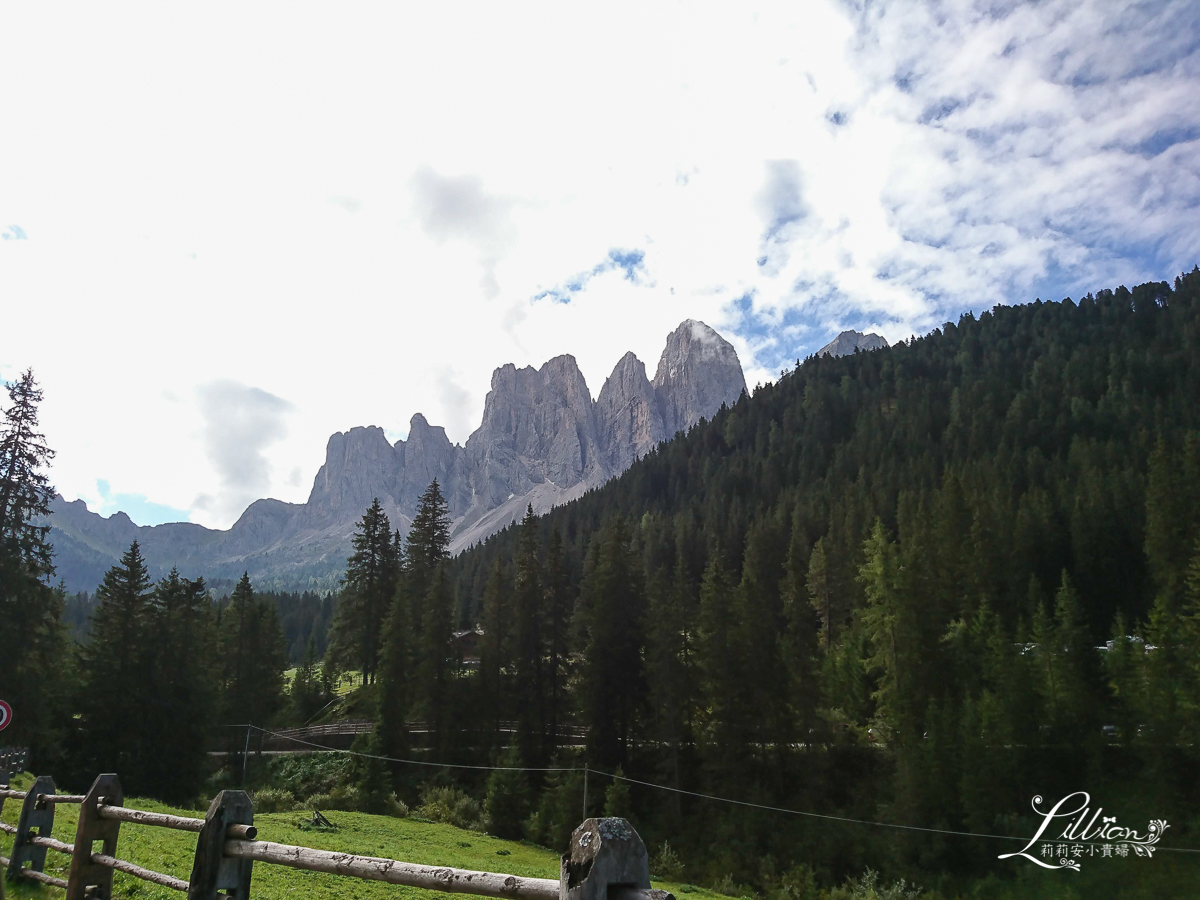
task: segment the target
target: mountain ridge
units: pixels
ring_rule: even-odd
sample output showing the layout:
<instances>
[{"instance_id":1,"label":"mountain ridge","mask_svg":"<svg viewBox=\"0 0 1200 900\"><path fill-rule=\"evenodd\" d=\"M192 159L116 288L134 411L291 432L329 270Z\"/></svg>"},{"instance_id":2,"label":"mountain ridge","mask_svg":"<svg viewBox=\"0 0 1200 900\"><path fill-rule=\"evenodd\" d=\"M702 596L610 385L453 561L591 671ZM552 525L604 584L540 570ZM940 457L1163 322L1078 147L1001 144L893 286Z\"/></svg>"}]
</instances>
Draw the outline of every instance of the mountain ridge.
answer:
<instances>
[{"instance_id":1,"label":"mountain ridge","mask_svg":"<svg viewBox=\"0 0 1200 900\"><path fill-rule=\"evenodd\" d=\"M105 517L90 511L82 500L53 499L49 521L60 575L70 590L91 590L134 539L139 541L154 578L176 566L184 576L231 580L247 570L259 587L291 590L335 588L348 554L355 523L377 496L394 528L406 534L421 493L436 477L446 497L451 521L451 551L456 553L506 526L531 504L538 514L578 497L619 474L661 442L734 402L747 387L734 347L702 321L688 319L669 335L653 381L647 378L645 365L630 351L620 359L594 399L573 355L557 355L538 368L506 364L494 369L480 426L460 445L418 411L411 418L408 436L392 444L378 425L358 426L332 434L306 503L297 504L266 497L252 502L229 529L217 531L191 522L138 527L123 511Z\"/></svg>"}]
</instances>

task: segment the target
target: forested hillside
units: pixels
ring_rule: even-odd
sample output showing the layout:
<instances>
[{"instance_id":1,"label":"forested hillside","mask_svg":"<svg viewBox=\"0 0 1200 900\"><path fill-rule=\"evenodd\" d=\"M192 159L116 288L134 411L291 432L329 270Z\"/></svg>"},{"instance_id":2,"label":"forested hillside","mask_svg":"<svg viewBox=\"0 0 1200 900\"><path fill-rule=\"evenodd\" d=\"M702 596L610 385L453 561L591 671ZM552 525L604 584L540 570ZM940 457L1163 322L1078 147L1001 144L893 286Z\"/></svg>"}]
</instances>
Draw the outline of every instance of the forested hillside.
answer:
<instances>
[{"instance_id":1,"label":"forested hillside","mask_svg":"<svg viewBox=\"0 0 1200 900\"><path fill-rule=\"evenodd\" d=\"M499 716L580 714L593 762L668 784L827 812L837 809L911 825L1009 834L1033 795L1106 786L1131 809L1174 818L1181 843L1197 800L1194 751L1200 658L1200 269L1176 279L1054 303L1002 306L890 348L838 359L814 358L642 460L619 479L540 519L529 519L450 562L462 624L484 623L484 671L515 672L491 697ZM555 641L552 611L531 612L520 586L538 578L567 582L542 596L564 595L572 612L567 653L522 648ZM744 853L782 853L779 835L751 814L723 813L702 826L736 840ZM909 835L888 846L943 868L961 866L963 846ZM648 790L643 801L678 810L677 802ZM524 680L532 657L550 661ZM832 841L798 825L805 841ZM550 686L568 684L565 701ZM842 852L825 846L827 863Z\"/></svg>"}]
</instances>

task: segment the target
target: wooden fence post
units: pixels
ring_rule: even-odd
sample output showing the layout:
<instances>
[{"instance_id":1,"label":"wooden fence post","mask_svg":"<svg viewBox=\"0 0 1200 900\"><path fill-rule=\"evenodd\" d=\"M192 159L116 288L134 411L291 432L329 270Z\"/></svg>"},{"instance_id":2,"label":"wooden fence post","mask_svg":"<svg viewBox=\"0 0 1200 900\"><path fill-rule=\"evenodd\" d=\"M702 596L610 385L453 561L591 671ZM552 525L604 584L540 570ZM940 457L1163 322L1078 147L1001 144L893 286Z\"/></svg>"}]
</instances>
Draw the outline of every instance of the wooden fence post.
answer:
<instances>
[{"instance_id":1,"label":"wooden fence post","mask_svg":"<svg viewBox=\"0 0 1200 900\"><path fill-rule=\"evenodd\" d=\"M34 828L38 828L38 837L51 837L54 817L55 804L38 803L39 794L52 794L57 793L52 776L39 776L28 790L19 818L8 869L9 876L14 878L25 860L30 861L30 867L39 872L43 871L47 848L28 843Z\"/></svg>"},{"instance_id":2,"label":"wooden fence post","mask_svg":"<svg viewBox=\"0 0 1200 900\"><path fill-rule=\"evenodd\" d=\"M225 892L223 896L237 900L248 900L252 870L252 860L226 857L224 851L228 826L236 824L249 825L253 824L253 806L248 794L242 791L227 790L219 793L211 803L197 841L195 858L187 896L188 900L216 900L219 889Z\"/></svg>"},{"instance_id":3,"label":"wooden fence post","mask_svg":"<svg viewBox=\"0 0 1200 900\"><path fill-rule=\"evenodd\" d=\"M622 888L641 889L655 895L654 900L666 900L673 897L666 891L651 891L648 853L640 837L627 820L621 818L587 818L572 834L569 851L561 857L559 900L610 900L610 893L615 900Z\"/></svg>"},{"instance_id":4,"label":"wooden fence post","mask_svg":"<svg viewBox=\"0 0 1200 900\"><path fill-rule=\"evenodd\" d=\"M115 856L120 825L120 821L100 818L97 809L100 799L104 799L105 805L118 806L123 805L123 792L117 774L102 774L97 777L81 804L66 894L67 900L111 900L113 869L92 862L91 855L95 852L94 841L104 841L101 853L107 856Z\"/></svg>"}]
</instances>

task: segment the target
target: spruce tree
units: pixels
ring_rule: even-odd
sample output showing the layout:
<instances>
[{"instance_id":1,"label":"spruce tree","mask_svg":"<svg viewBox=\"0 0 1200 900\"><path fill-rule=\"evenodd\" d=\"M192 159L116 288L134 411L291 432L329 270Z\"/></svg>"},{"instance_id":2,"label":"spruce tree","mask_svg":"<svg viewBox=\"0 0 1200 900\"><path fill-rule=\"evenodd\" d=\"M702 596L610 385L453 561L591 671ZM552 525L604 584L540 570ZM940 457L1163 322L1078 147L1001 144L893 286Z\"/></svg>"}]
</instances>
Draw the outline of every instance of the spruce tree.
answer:
<instances>
[{"instance_id":1,"label":"spruce tree","mask_svg":"<svg viewBox=\"0 0 1200 900\"><path fill-rule=\"evenodd\" d=\"M451 690L451 675L448 655L452 634L452 600L444 563L438 563L434 570L425 597L421 636L421 653L418 669L418 707L426 724L430 745L436 757L444 754L449 747L451 727L454 721L454 711L450 710Z\"/></svg>"},{"instance_id":2,"label":"spruce tree","mask_svg":"<svg viewBox=\"0 0 1200 900\"><path fill-rule=\"evenodd\" d=\"M36 521L49 514L49 503L54 493L45 470L54 454L38 429L38 405L43 397L29 369L7 388L10 400L0 423L0 624L0 684L16 714L3 739L30 747L36 765L51 766L61 752L64 727L69 720L65 707L72 675L63 616L64 592L49 585L55 572L48 526Z\"/></svg>"},{"instance_id":3,"label":"spruce tree","mask_svg":"<svg viewBox=\"0 0 1200 900\"><path fill-rule=\"evenodd\" d=\"M487 724L487 747L498 748L501 740L501 722L509 705L504 683L510 664L511 641L510 636L511 604L502 561L496 558L483 593L482 623L483 635L481 639L479 676L480 716Z\"/></svg>"},{"instance_id":4,"label":"spruce tree","mask_svg":"<svg viewBox=\"0 0 1200 900\"><path fill-rule=\"evenodd\" d=\"M284 639L274 604L257 599L248 575L244 573L221 616L218 646L223 691L222 724L247 724L260 727L268 726L284 704L283 673L287 666Z\"/></svg>"},{"instance_id":5,"label":"spruce tree","mask_svg":"<svg viewBox=\"0 0 1200 900\"><path fill-rule=\"evenodd\" d=\"M319 670L319 663L315 633L310 633L304 653L291 684L289 700L291 719L298 724L306 724L321 710L327 701L322 680L322 674Z\"/></svg>"},{"instance_id":6,"label":"spruce tree","mask_svg":"<svg viewBox=\"0 0 1200 900\"><path fill-rule=\"evenodd\" d=\"M29 576L40 579L53 574L52 549L47 539L50 526L34 524L34 518L50 515L49 504L55 493L44 470L55 455L38 429L38 405L43 397L30 368L19 379L7 386L10 404L4 411L0 435L0 548L4 553L17 556Z\"/></svg>"},{"instance_id":7,"label":"spruce tree","mask_svg":"<svg viewBox=\"0 0 1200 900\"><path fill-rule=\"evenodd\" d=\"M380 685L378 694L379 708L375 732L380 755L395 759L406 758L409 750L407 725L413 666L411 656L409 618L411 607L406 590L406 562L398 531L392 534L393 554L397 561L398 576L396 586L384 624L380 657L381 662ZM394 768L392 772L394 784L398 784L403 773Z\"/></svg>"},{"instance_id":8,"label":"spruce tree","mask_svg":"<svg viewBox=\"0 0 1200 900\"><path fill-rule=\"evenodd\" d=\"M360 520L352 541L354 551L348 560L341 593L330 634L331 656L346 668L356 668L362 672L364 685L374 683L379 663L380 641L384 621L395 595L399 576L399 561L395 553L390 523L376 497Z\"/></svg>"},{"instance_id":9,"label":"spruce tree","mask_svg":"<svg viewBox=\"0 0 1200 900\"><path fill-rule=\"evenodd\" d=\"M645 698L645 686L642 659L644 646L643 619L645 604L641 568L631 551L628 528L623 518L615 516L595 538L589 568L581 584L580 613L586 638L584 687L582 699L589 729L589 749L595 762L609 769L625 761Z\"/></svg>"},{"instance_id":10,"label":"spruce tree","mask_svg":"<svg viewBox=\"0 0 1200 900\"><path fill-rule=\"evenodd\" d=\"M912 653L910 612L907 606L898 549L887 533L881 521L877 520L864 549L864 561L860 570L859 580L864 587L868 604L859 613L872 649L869 664L878 675L878 684L873 696L876 706L875 725L884 741L900 731L902 738L911 738L915 722L912 716L911 666L915 664Z\"/></svg>"},{"instance_id":11,"label":"spruce tree","mask_svg":"<svg viewBox=\"0 0 1200 900\"><path fill-rule=\"evenodd\" d=\"M406 604L403 611L393 608L386 652L392 672L398 674L404 660L404 688L394 678L392 686L384 688L380 703L396 712L402 704L425 719L433 746L440 752L447 742L447 726L452 720L447 704L449 699L449 658L452 623L452 588L445 576L444 565L449 556L449 520L446 501L435 478L422 495L405 543L403 566L397 602ZM407 688L408 697L402 700L397 692ZM400 630L401 616L406 627ZM395 723L390 730L398 733Z\"/></svg>"},{"instance_id":12,"label":"spruce tree","mask_svg":"<svg viewBox=\"0 0 1200 900\"><path fill-rule=\"evenodd\" d=\"M539 544L537 520L530 504L520 525L520 536L515 564L514 595L514 699L517 715L517 746L525 766L539 767L550 751L546 723L545 699L543 690L544 644L542 633L543 617L543 582L539 558Z\"/></svg>"},{"instance_id":13,"label":"spruce tree","mask_svg":"<svg viewBox=\"0 0 1200 900\"><path fill-rule=\"evenodd\" d=\"M520 758L515 747L509 747L500 758L500 767L492 771L488 778L484 805L489 833L510 840L518 840L524 836L524 825L529 812L529 784L524 772L520 770Z\"/></svg>"},{"instance_id":14,"label":"spruce tree","mask_svg":"<svg viewBox=\"0 0 1200 900\"><path fill-rule=\"evenodd\" d=\"M203 579L185 580L174 570L155 586L149 597L148 636L149 676L143 691L146 717L140 738L147 746L145 769L142 776L147 794L172 802L184 802L193 798L203 785L208 760L206 746L216 720L216 673L211 654L214 646L215 628L212 606Z\"/></svg>"},{"instance_id":15,"label":"spruce tree","mask_svg":"<svg viewBox=\"0 0 1200 900\"><path fill-rule=\"evenodd\" d=\"M80 711L79 729L82 771L111 771L120 773L131 791L142 790L142 778L148 764L148 748L143 741L149 723L146 701L154 689L151 641L157 639L155 618L149 595L150 579L138 544L135 540L118 563L107 571L97 591L97 605L92 617L89 641L81 651L79 692L75 704Z\"/></svg>"},{"instance_id":16,"label":"spruce tree","mask_svg":"<svg viewBox=\"0 0 1200 900\"><path fill-rule=\"evenodd\" d=\"M744 636L737 620L738 606L735 587L719 548L713 548L701 583L697 627L697 653L702 680L705 747L706 758L722 777L734 777L750 740L744 677L747 650L740 639Z\"/></svg>"},{"instance_id":17,"label":"spruce tree","mask_svg":"<svg viewBox=\"0 0 1200 900\"><path fill-rule=\"evenodd\" d=\"M615 777L605 789L603 815L607 817L613 817L630 818L632 807L629 785L624 781L624 772L622 767L618 765L614 773Z\"/></svg>"},{"instance_id":18,"label":"spruce tree","mask_svg":"<svg viewBox=\"0 0 1200 900\"><path fill-rule=\"evenodd\" d=\"M545 592L545 634L547 655L546 668L548 702L547 731L555 745L561 740L559 732L565 723L568 700L566 687L569 647L570 581L564 544L561 533L557 528L551 532L546 557L544 588Z\"/></svg>"},{"instance_id":19,"label":"spruce tree","mask_svg":"<svg viewBox=\"0 0 1200 900\"><path fill-rule=\"evenodd\" d=\"M826 558L824 538L820 538L812 548L805 580L805 585L808 595L820 621L820 645L827 654L832 647L835 639L835 628L839 626L841 617L835 607L835 590L832 580L833 574Z\"/></svg>"},{"instance_id":20,"label":"spruce tree","mask_svg":"<svg viewBox=\"0 0 1200 900\"><path fill-rule=\"evenodd\" d=\"M435 570L441 562L449 558L449 536L450 526L447 504L436 478L422 494L406 539L405 552L405 591L412 605L409 618L418 637L424 621L424 604Z\"/></svg>"}]
</instances>

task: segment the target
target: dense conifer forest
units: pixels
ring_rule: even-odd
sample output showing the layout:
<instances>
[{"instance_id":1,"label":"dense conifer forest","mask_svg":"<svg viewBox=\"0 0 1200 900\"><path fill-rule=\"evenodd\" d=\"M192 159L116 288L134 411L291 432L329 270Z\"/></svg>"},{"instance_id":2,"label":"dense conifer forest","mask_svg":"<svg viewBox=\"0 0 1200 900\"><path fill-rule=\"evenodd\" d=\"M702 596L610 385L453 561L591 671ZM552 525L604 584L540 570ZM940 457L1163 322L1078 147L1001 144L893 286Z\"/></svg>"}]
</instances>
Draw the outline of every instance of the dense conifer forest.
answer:
<instances>
[{"instance_id":1,"label":"dense conifer forest","mask_svg":"<svg viewBox=\"0 0 1200 900\"><path fill-rule=\"evenodd\" d=\"M434 481L406 538L395 532L377 502L363 514L338 599L257 594L247 578L220 604L177 574L151 586L135 545L92 599L87 637L78 653L68 648L65 603L31 518L44 506L45 483L5 519L3 614L29 624L30 641L5 643L4 682L43 712L23 733L41 758L76 773L136 768L148 791L199 791L205 775L197 736L229 723L300 724L319 715L375 719L342 786L360 809L390 811L435 789L485 796L486 824L497 833L560 847L584 811L628 814L668 866L782 898L805 896L796 884L836 880L867 865L943 884L1004 870L994 857L1012 845L949 832L1028 837L1030 798L1086 789L1129 822L1167 818L1175 845L1200 846L1200 784L1194 740L1200 718L1200 268L1174 280L1054 302L998 307L881 351L810 359L636 462L622 477L543 517L532 516L451 560L445 499ZM589 799L578 771L435 772L396 761L415 758L444 763L592 769ZM932 830L916 831L777 813L694 797L698 793L831 816ZM98 703L144 724L136 737L106 731ZM343 702L332 695L337 674L359 672L363 686ZM187 775L175 784L153 757L166 745ZM299 665L286 696L282 671Z\"/></svg>"}]
</instances>

